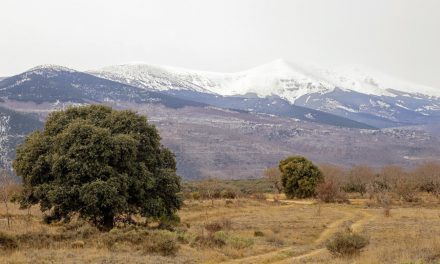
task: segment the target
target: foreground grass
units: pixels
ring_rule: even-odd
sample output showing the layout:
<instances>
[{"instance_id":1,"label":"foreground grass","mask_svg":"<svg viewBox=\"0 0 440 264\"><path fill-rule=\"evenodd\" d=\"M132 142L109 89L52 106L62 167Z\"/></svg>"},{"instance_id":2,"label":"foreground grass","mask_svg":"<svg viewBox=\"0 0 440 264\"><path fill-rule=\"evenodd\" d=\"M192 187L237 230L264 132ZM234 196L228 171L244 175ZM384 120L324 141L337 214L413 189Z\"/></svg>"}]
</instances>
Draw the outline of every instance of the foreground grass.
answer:
<instances>
[{"instance_id":1,"label":"foreground grass","mask_svg":"<svg viewBox=\"0 0 440 264\"><path fill-rule=\"evenodd\" d=\"M366 206L365 200L358 199L352 200L352 204L318 204L312 201L271 201L241 198L237 199L205 201L189 200L179 213L182 224L173 232L139 229L135 230L125 229L104 234L85 224L60 224L46 225L41 222L42 214L36 207L31 210L30 215L11 204L13 219L12 227L8 228L5 221L0 220L0 231L17 238L18 249L0 251L0 263L222 263L385 263L438 263L440 259L440 207L437 201L427 204L394 204L390 217L386 217L381 208ZM360 255L349 258L338 258L329 254L324 246L325 241L335 233L348 227L369 237L371 242ZM146 237L158 238L150 244L144 241ZM179 250L175 252L169 246L171 240ZM4 208L0 208L0 219L4 218ZM164 247L156 248L156 244Z\"/></svg>"}]
</instances>

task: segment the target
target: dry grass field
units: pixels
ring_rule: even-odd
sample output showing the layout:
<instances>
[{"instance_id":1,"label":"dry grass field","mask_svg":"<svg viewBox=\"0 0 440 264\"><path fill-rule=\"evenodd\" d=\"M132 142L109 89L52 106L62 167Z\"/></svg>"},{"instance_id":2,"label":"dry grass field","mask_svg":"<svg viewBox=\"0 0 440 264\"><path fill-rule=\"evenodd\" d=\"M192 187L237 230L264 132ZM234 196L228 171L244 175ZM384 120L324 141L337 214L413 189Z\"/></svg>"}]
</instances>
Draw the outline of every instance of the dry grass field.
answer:
<instances>
[{"instance_id":1,"label":"dry grass field","mask_svg":"<svg viewBox=\"0 0 440 264\"><path fill-rule=\"evenodd\" d=\"M389 216L385 215L383 209L371 204L367 199L351 199L351 204L322 204L312 200L272 200L268 194L268 200L251 198L206 200L187 200L180 213L181 223L173 232L153 230L142 232L147 227L135 229L125 228L107 233L101 233L85 223L55 224L47 225L42 222L42 213L35 206L30 212L19 210L17 205L11 204L12 223L9 228L5 219L4 205L0 207L0 232L13 238L18 247L0 250L0 263L196 263L440 263L440 205L434 197L427 197L416 204L397 202L393 204ZM360 254L350 257L338 257L331 255L325 247L325 242L337 232L348 228L367 236L371 242ZM156 237L152 245L142 241L148 237Z\"/></svg>"}]
</instances>

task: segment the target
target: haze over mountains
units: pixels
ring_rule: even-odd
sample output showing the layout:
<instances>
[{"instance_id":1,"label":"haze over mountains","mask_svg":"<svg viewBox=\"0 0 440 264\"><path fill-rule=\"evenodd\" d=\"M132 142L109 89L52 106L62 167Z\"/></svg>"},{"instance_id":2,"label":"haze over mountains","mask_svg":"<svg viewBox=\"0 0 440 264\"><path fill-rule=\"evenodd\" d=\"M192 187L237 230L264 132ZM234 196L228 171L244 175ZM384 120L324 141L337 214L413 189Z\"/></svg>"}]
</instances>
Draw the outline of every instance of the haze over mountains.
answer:
<instances>
[{"instance_id":1,"label":"haze over mountains","mask_svg":"<svg viewBox=\"0 0 440 264\"><path fill-rule=\"evenodd\" d=\"M332 69L322 69L316 66L296 65L280 59L269 63L238 73L215 73L144 64L128 64L105 67L101 69L82 72L60 66L50 65L38 66L18 75L0 79L0 113L4 116L14 116L14 129L10 130L10 138L21 138L34 129L41 128L42 122L49 112L70 105L102 103L121 109L129 108L145 114L158 126L166 144L174 150L177 156L179 171L185 178L216 177L258 177L265 167L273 165L283 156L291 154L303 154L322 162L328 162L346 165L363 163L374 165L390 163L409 164L438 157L440 153L435 147L439 139L427 129L437 126L440 116L440 90L396 79L370 69L354 66ZM19 140L7 145L13 157L13 147Z\"/></svg>"}]
</instances>

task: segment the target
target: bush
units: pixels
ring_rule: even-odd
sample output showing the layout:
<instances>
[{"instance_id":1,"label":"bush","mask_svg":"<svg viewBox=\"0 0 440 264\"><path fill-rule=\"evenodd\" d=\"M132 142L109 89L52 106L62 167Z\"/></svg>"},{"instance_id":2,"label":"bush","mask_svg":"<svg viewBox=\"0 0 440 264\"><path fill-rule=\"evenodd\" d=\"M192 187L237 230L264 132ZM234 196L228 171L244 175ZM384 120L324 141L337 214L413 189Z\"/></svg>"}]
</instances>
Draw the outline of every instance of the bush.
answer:
<instances>
[{"instance_id":1,"label":"bush","mask_svg":"<svg viewBox=\"0 0 440 264\"><path fill-rule=\"evenodd\" d=\"M227 236L226 235L223 231L219 231L214 233L207 236L197 236L191 246L199 246L212 248L213 247L222 247L226 245Z\"/></svg>"},{"instance_id":2,"label":"bush","mask_svg":"<svg viewBox=\"0 0 440 264\"><path fill-rule=\"evenodd\" d=\"M75 221L77 222L72 222L62 227L62 232L67 238L78 239L86 239L98 233L99 231L98 229L87 222L81 221Z\"/></svg>"},{"instance_id":3,"label":"bush","mask_svg":"<svg viewBox=\"0 0 440 264\"><path fill-rule=\"evenodd\" d=\"M363 194L367 192L367 184L363 183L361 183L347 182L342 188L343 191L349 193L356 193L356 192L363 196Z\"/></svg>"},{"instance_id":4,"label":"bush","mask_svg":"<svg viewBox=\"0 0 440 264\"><path fill-rule=\"evenodd\" d=\"M163 217L161 217L160 220L158 228L161 229L165 230L174 231L176 226L180 223L180 219L177 214L172 214L174 215Z\"/></svg>"},{"instance_id":5,"label":"bush","mask_svg":"<svg viewBox=\"0 0 440 264\"><path fill-rule=\"evenodd\" d=\"M128 244L135 249L143 251L145 253L158 253L165 256L174 255L178 250L177 238L174 233L166 230L146 230L140 229L140 230L133 228L129 228L127 229L113 229L108 233L104 235L103 241L106 246L110 249L114 250L117 245L123 243Z\"/></svg>"},{"instance_id":6,"label":"bush","mask_svg":"<svg viewBox=\"0 0 440 264\"><path fill-rule=\"evenodd\" d=\"M252 195L252 199L253 198L257 200L266 200L266 195L263 193L256 193Z\"/></svg>"},{"instance_id":7,"label":"bush","mask_svg":"<svg viewBox=\"0 0 440 264\"><path fill-rule=\"evenodd\" d=\"M223 219L221 220L209 223L205 225L205 229L207 230L209 234L212 234L222 230L230 230L232 227L232 222L228 219Z\"/></svg>"},{"instance_id":8,"label":"bush","mask_svg":"<svg viewBox=\"0 0 440 264\"><path fill-rule=\"evenodd\" d=\"M317 166L315 166L312 162L305 158L300 156L293 156L279 162L279 169L281 173L281 179L283 188L287 198L305 198L313 196L316 194L315 190L318 183L322 181L323 177L322 173Z\"/></svg>"},{"instance_id":9,"label":"bush","mask_svg":"<svg viewBox=\"0 0 440 264\"><path fill-rule=\"evenodd\" d=\"M222 230L222 226L220 222L213 222L208 224L207 225L206 223L205 228L208 232L208 233L212 234L214 233Z\"/></svg>"},{"instance_id":10,"label":"bush","mask_svg":"<svg viewBox=\"0 0 440 264\"><path fill-rule=\"evenodd\" d=\"M319 184L318 185L316 190L317 196L317 198L323 202L328 203L336 202L340 203L347 202L348 200L344 192L342 192L339 184L335 181L331 179L327 179Z\"/></svg>"},{"instance_id":11,"label":"bush","mask_svg":"<svg viewBox=\"0 0 440 264\"><path fill-rule=\"evenodd\" d=\"M199 200L201 199L201 195L200 192L191 192L190 195L193 200Z\"/></svg>"},{"instance_id":12,"label":"bush","mask_svg":"<svg viewBox=\"0 0 440 264\"><path fill-rule=\"evenodd\" d=\"M13 250L17 248L18 248L18 244L17 240L14 236L6 234L7 233L0 232L0 250Z\"/></svg>"},{"instance_id":13,"label":"bush","mask_svg":"<svg viewBox=\"0 0 440 264\"><path fill-rule=\"evenodd\" d=\"M235 199L237 196L236 192L234 190L230 189L225 189L220 192L221 198L228 199Z\"/></svg>"},{"instance_id":14,"label":"bush","mask_svg":"<svg viewBox=\"0 0 440 264\"><path fill-rule=\"evenodd\" d=\"M80 248L84 248L85 244L85 242L81 240L76 240L78 241L75 241L71 243L71 247L74 248L78 249Z\"/></svg>"},{"instance_id":15,"label":"bush","mask_svg":"<svg viewBox=\"0 0 440 264\"><path fill-rule=\"evenodd\" d=\"M362 196L367 192L367 184L373 181L375 176L374 172L370 167L366 166L354 166L356 167L352 167L348 173L348 178L346 182L343 186L342 188L345 192L349 193L353 193L357 192L358 193Z\"/></svg>"},{"instance_id":16,"label":"bush","mask_svg":"<svg viewBox=\"0 0 440 264\"><path fill-rule=\"evenodd\" d=\"M44 229L39 232L29 232L17 235L16 238L20 245L26 245L26 246L39 249L40 248L48 248L60 243L65 243L68 241L76 240L81 241L89 238L99 233L98 229L86 222L82 221L75 221L68 224L64 224L60 226L58 232L50 232L46 229Z\"/></svg>"},{"instance_id":17,"label":"bush","mask_svg":"<svg viewBox=\"0 0 440 264\"><path fill-rule=\"evenodd\" d=\"M333 255L338 256L350 256L354 255L359 254L361 250L369 244L369 239L359 234L348 231L349 232L341 232L337 233L330 239L326 243L326 247Z\"/></svg>"},{"instance_id":18,"label":"bush","mask_svg":"<svg viewBox=\"0 0 440 264\"><path fill-rule=\"evenodd\" d=\"M247 248L253 245L254 244L254 240L251 238L246 238L237 236L233 236L227 239L227 244L231 246L236 249L242 249Z\"/></svg>"},{"instance_id":19,"label":"bush","mask_svg":"<svg viewBox=\"0 0 440 264\"><path fill-rule=\"evenodd\" d=\"M176 254L179 248L174 234L168 231L157 231L155 232L151 232L144 249L146 253L158 253L164 256L168 256Z\"/></svg>"},{"instance_id":20,"label":"bush","mask_svg":"<svg viewBox=\"0 0 440 264\"><path fill-rule=\"evenodd\" d=\"M267 234L266 241L273 244L277 246L281 246L284 245L285 242L284 242L283 238L276 234L277 233L273 233L268 235Z\"/></svg>"},{"instance_id":21,"label":"bush","mask_svg":"<svg viewBox=\"0 0 440 264\"><path fill-rule=\"evenodd\" d=\"M417 187L415 183L409 180L404 179L400 179L396 184L394 190L395 193L402 199L406 202L414 202L418 201L417 194Z\"/></svg>"}]
</instances>

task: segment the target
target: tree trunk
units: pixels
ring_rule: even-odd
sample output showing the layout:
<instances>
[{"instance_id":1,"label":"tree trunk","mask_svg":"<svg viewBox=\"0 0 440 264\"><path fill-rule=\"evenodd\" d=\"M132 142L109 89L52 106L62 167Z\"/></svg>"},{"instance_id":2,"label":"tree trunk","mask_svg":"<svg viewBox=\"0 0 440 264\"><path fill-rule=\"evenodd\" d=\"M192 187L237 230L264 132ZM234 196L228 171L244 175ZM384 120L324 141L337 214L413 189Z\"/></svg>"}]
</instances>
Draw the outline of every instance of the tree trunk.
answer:
<instances>
[{"instance_id":1,"label":"tree trunk","mask_svg":"<svg viewBox=\"0 0 440 264\"><path fill-rule=\"evenodd\" d=\"M114 226L114 215L112 214L105 214L103 219L102 228L103 231L110 231Z\"/></svg>"}]
</instances>

